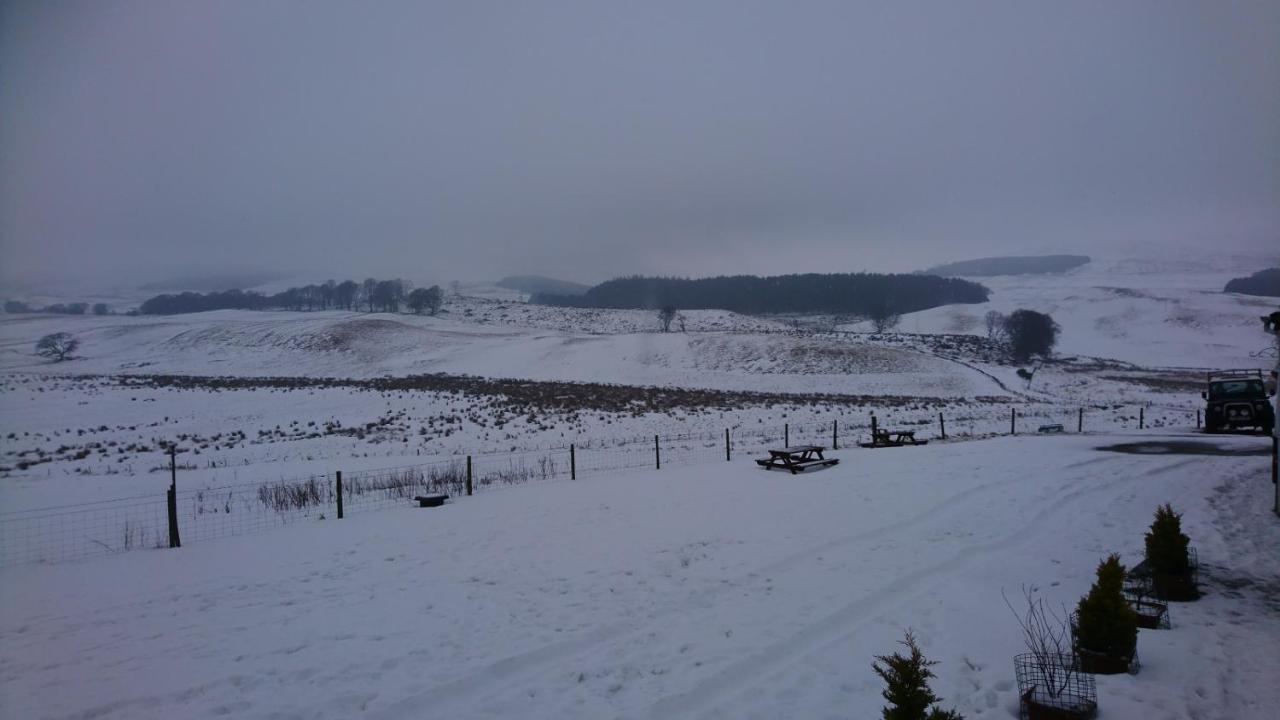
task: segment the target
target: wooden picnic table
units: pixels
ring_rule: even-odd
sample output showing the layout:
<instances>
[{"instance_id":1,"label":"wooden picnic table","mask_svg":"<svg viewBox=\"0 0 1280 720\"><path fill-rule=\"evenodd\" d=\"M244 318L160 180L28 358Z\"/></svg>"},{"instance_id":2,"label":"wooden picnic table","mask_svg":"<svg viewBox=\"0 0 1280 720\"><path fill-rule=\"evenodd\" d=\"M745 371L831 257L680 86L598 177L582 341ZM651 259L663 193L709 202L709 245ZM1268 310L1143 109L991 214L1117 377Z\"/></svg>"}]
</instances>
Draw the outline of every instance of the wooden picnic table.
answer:
<instances>
[{"instance_id":1,"label":"wooden picnic table","mask_svg":"<svg viewBox=\"0 0 1280 720\"><path fill-rule=\"evenodd\" d=\"M914 436L916 431L901 430L897 431L883 430L877 430L872 433L872 442L859 444L864 448L895 447L906 445L918 445L927 444L928 440L917 440Z\"/></svg>"},{"instance_id":2,"label":"wooden picnic table","mask_svg":"<svg viewBox=\"0 0 1280 720\"><path fill-rule=\"evenodd\" d=\"M770 457L757 459L756 463L766 469L787 469L793 474L812 467L834 465L840 462L835 458L825 459L823 455L825 450L824 446L810 445L798 445L768 450Z\"/></svg>"}]
</instances>

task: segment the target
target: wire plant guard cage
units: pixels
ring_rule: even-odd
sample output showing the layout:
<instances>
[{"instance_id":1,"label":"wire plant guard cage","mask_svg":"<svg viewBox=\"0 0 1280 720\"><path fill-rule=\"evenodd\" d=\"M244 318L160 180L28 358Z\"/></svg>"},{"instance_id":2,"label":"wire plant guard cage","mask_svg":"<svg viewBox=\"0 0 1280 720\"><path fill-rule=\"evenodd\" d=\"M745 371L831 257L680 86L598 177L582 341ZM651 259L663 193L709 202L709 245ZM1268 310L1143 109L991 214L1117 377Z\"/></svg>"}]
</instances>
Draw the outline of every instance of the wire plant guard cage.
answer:
<instances>
[{"instance_id":1,"label":"wire plant guard cage","mask_svg":"<svg viewBox=\"0 0 1280 720\"><path fill-rule=\"evenodd\" d=\"M1137 674L1141 667L1140 661L1136 648L1131 656L1127 658L1109 656L1102 653L1092 652L1080 647L1077 637L1078 633L1078 613L1073 612L1070 616L1069 623L1074 651L1074 667L1076 671L1089 674Z\"/></svg>"},{"instance_id":2,"label":"wire plant guard cage","mask_svg":"<svg viewBox=\"0 0 1280 720\"><path fill-rule=\"evenodd\" d=\"M1126 601L1138 616L1137 624L1140 629L1171 629L1171 620L1168 603L1155 598L1149 583L1141 582L1126 582L1123 594Z\"/></svg>"},{"instance_id":3,"label":"wire plant guard cage","mask_svg":"<svg viewBox=\"0 0 1280 720\"><path fill-rule=\"evenodd\" d=\"M1097 717L1097 694L1095 676L1079 671L1075 656L1068 654L1054 654L1026 653L1015 656L1014 661L1020 701L1020 720L1072 720Z\"/></svg>"},{"instance_id":4,"label":"wire plant guard cage","mask_svg":"<svg viewBox=\"0 0 1280 720\"><path fill-rule=\"evenodd\" d=\"M1166 600L1191 600L1198 594L1196 590L1199 584L1199 565L1197 549L1190 545L1187 549L1187 563L1188 567L1186 575L1161 575L1158 583L1155 571L1145 558L1125 574L1125 596L1148 603L1163 604L1166 610L1164 622L1156 627L1167 630L1169 626ZM1174 590L1173 597L1166 597L1170 590ZM1141 615L1144 611L1135 606Z\"/></svg>"}]
</instances>

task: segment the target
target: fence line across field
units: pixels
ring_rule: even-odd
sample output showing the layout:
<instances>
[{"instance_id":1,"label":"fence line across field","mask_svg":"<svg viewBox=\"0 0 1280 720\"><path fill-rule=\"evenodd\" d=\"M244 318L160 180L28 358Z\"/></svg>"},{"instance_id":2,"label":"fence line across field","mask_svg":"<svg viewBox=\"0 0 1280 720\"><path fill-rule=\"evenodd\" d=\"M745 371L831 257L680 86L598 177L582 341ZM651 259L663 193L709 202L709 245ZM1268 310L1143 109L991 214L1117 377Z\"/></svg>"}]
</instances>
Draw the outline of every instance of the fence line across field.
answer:
<instances>
[{"instance_id":1,"label":"fence line across field","mask_svg":"<svg viewBox=\"0 0 1280 720\"><path fill-rule=\"evenodd\" d=\"M617 438L584 438L539 449L449 456L414 464L364 470L304 474L191 488L177 487L177 451L170 458L175 484L171 506L167 497L149 495L0 512L0 566L77 560L135 550L178 546L178 536L188 544L260 532L304 521L344 517L407 505L415 496L438 493L458 497L512 485L553 480L584 479L610 472L744 460L781 445L810 444L844 450L852 448L874 429L909 429L951 439L1037 432L1038 428L1060 426L1064 432L1170 425L1170 417L1188 424L1199 415L1188 409L1153 408L1154 413L1122 407L1070 408L1045 404L955 408L950 414L932 409L867 409L862 417L845 413L822 419L789 419L781 424L741 423L734 427Z\"/></svg>"}]
</instances>

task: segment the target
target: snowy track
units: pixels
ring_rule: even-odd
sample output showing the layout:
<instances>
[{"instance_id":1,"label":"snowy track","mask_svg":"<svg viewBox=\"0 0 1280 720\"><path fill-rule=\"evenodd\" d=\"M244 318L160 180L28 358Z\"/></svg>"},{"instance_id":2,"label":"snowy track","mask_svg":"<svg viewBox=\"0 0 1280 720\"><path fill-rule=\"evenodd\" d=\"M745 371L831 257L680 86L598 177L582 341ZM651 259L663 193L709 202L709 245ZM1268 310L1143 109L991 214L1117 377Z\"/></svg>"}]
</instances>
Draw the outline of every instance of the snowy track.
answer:
<instances>
[{"instance_id":1,"label":"snowy track","mask_svg":"<svg viewBox=\"0 0 1280 720\"><path fill-rule=\"evenodd\" d=\"M409 509L183 549L125 556L91 564L18 568L0 575L0 709L12 716L93 717L655 717L870 717L879 710L879 686L868 666L874 654L892 651L904 628L913 627L928 655L941 661L935 690L969 717L1009 718L1016 707L1011 658L1022 646L1001 590L1017 602L1024 584L1036 586L1052 603L1072 603L1087 589L1097 560L1114 549L1135 561L1154 505L1168 500L1180 508L1206 568L1207 598L1173 610L1174 631L1141 633L1142 674L1099 679L1101 712L1110 717L1261 718L1280 692L1261 680L1279 670L1277 609L1266 600L1280 583L1280 524L1270 514L1264 457L1127 454L1094 450L1114 437L1032 437L842 454L846 462L829 470L796 477L761 471L743 461L510 489L431 510ZM1215 442L1248 446L1258 439L1225 437ZM93 597L66 589L102 587Z\"/></svg>"}]
</instances>

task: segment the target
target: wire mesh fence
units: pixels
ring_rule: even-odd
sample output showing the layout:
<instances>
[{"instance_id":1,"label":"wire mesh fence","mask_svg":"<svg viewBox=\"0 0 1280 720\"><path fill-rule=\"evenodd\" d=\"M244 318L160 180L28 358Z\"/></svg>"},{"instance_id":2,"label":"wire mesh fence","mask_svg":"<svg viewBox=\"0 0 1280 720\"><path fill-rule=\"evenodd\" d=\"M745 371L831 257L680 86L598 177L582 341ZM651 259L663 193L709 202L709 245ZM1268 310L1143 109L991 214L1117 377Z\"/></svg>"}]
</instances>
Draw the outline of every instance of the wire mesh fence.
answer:
<instances>
[{"instance_id":1,"label":"wire mesh fence","mask_svg":"<svg viewBox=\"0 0 1280 720\"><path fill-rule=\"evenodd\" d=\"M943 413L924 407L857 409L857 413L817 418L787 418L783 423L742 423L726 428L680 431L633 437L591 437L536 450L447 457L406 466L347 472L340 481L338 472L175 490L174 514L181 541L190 544L265 531L296 523L339 517L339 497L345 517L408 505L418 495L441 493L454 497L532 482L585 478L623 471L741 460L766 455L768 449L801 444L848 450L871 438L872 427L911 429L920 437L958 439L1017 433L1093 431L1192 424L1196 414L1183 408L1144 409L1119 407L1081 409L1047 405L959 405ZM0 513L0 566L78 560L134 550L171 547L170 520L164 496L144 496Z\"/></svg>"},{"instance_id":2,"label":"wire mesh fence","mask_svg":"<svg viewBox=\"0 0 1280 720\"><path fill-rule=\"evenodd\" d=\"M5 566L34 562L55 562L86 558L151 547L168 547L167 507L164 499L128 498L103 502L8 512L0 516L0 561Z\"/></svg>"}]
</instances>

